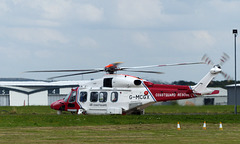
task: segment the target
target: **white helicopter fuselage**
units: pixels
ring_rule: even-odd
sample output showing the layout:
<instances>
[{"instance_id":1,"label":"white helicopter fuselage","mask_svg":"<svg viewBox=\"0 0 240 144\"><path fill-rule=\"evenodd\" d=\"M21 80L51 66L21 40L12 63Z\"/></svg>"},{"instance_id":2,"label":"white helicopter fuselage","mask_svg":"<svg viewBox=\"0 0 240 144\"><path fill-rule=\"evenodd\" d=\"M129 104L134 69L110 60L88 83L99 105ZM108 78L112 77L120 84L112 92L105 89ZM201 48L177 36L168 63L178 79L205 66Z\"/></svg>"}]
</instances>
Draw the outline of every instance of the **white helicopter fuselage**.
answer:
<instances>
[{"instance_id":1,"label":"white helicopter fuselage","mask_svg":"<svg viewBox=\"0 0 240 144\"><path fill-rule=\"evenodd\" d=\"M60 114L62 110L63 111L69 111L73 113L84 114L140 114L144 113L144 109L148 106L156 102L193 98L200 95L207 94L217 94L219 91L214 91L206 88L209 83L221 70L217 67L213 67L210 71L197 85L193 86L168 85L160 84L154 84L145 80L132 76L128 75L118 74L106 74L103 78L85 82L83 83L79 83L79 87L72 89L69 95L63 100L59 100L51 104L51 108L57 110Z\"/></svg>"}]
</instances>

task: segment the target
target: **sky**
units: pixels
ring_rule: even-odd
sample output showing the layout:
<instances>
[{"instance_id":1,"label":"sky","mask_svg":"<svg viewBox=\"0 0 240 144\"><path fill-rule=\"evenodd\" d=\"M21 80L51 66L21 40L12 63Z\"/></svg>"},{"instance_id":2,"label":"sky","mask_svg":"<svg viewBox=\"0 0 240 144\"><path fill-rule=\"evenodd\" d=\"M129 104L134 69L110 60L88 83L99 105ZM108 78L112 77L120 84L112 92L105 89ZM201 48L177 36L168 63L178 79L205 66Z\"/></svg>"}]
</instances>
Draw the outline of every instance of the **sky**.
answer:
<instances>
[{"instance_id":1,"label":"sky","mask_svg":"<svg viewBox=\"0 0 240 144\"><path fill-rule=\"evenodd\" d=\"M220 61L220 58L223 52L227 53L230 57L229 61L222 67L223 71L234 77L234 37L232 33L232 29L239 29L240 25L239 13L240 1L236 0L129 0L24 0L0 0L0 58L1 64L0 73L0 77L8 78L17 77L39 79L47 79L48 77L60 75L66 73L35 73L31 74L22 72L31 70L74 69L102 68L107 65L114 62L124 62L120 66L125 67L129 67L166 64L188 62L196 62L201 61L202 55L207 54L217 65ZM197 82L210 70L211 66L203 65L197 65L155 68L146 70L154 70L166 73L161 75L124 72L117 72L137 76L149 80L157 80L168 82L183 80ZM95 78L100 78L104 73L99 74L94 74L64 78L58 80L77 80ZM239 63L240 51L240 40L237 36L237 60ZM240 66L237 66L237 72L240 80ZM225 80L220 74L215 80Z\"/></svg>"}]
</instances>

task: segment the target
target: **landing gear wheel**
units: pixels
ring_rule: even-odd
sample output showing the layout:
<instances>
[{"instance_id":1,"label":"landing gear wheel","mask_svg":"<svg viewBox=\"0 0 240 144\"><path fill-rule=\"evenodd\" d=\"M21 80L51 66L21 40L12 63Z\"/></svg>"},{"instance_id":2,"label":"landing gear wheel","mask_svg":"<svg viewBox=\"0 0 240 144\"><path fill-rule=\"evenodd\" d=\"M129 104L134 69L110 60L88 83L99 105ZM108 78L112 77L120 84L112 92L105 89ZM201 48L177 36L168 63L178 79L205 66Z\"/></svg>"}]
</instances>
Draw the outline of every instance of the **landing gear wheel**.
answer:
<instances>
[{"instance_id":1,"label":"landing gear wheel","mask_svg":"<svg viewBox=\"0 0 240 144\"><path fill-rule=\"evenodd\" d=\"M62 113L61 109L60 111L59 109L57 112L58 115L61 115Z\"/></svg>"},{"instance_id":2,"label":"landing gear wheel","mask_svg":"<svg viewBox=\"0 0 240 144\"><path fill-rule=\"evenodd\" d=\"M70 112L74 115L78 113L76 112Z\"/></svg>"},{"instance_id":3,"label":"landing gear wheel","mask_svg":"<svg viewBox=\"0 0 240 144\"><path fill-rule=\"evenodd\" d=\"M145 109L141 110L136 110L131 113L134 115L144 115L145 113Z\"/></svg>"}]
</instances>

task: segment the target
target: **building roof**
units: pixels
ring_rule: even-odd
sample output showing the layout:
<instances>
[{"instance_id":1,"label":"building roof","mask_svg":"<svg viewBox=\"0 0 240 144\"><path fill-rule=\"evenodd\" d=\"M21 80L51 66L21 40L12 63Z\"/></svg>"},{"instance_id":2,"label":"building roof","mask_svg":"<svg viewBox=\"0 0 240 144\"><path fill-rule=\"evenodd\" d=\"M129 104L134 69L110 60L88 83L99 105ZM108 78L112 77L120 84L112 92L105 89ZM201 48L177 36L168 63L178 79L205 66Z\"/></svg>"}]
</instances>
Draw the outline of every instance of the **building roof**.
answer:
<instances>
[{"instance_id":1,"label":"building roof","mask_svg":"<svg viewBox=\"0 0 240 144\"><path fill-rule=\"evenodd\" d=\"M230 84L232 85L226 85L227 89L229 87L235 87L235 86L235 84ZM236 86L239 87L240 85L240 84L237 84Z\"/></svg>"}]
</instances>

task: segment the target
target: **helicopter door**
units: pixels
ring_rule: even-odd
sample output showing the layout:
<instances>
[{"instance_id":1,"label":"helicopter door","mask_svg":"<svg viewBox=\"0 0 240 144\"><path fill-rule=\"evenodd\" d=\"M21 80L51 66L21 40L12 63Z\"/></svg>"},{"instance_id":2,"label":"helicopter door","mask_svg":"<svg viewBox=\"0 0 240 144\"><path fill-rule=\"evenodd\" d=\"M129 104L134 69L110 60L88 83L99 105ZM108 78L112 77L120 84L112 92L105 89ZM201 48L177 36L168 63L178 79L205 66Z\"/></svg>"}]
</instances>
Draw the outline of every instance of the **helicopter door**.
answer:
<instances>
[{"instance_id":1,"label":"helicopter door","mask_svg":"<svg viewBox=\"0 0 240 144\"><path fill-rule=\"evenodd\" d=\"M105 92L101 92L94 91L90 92L90 102L88 112L88 114L106 114L107 110L107 104L108 94L105 90Z\"/></svg>"},{"instance_id":2,"label":"helicopter door","mask_svg":"<svg viewBox=\"0 0 240 144\"><path fill-rule=\"evenodd\" d=\"M77 89L72 89L72 90L69 97L67 102L66 109L67 111L76 112L77 112L80 107L79 106L77 103L77 90L79 89L75 88Z\"/></svg>"}]
</instances>

